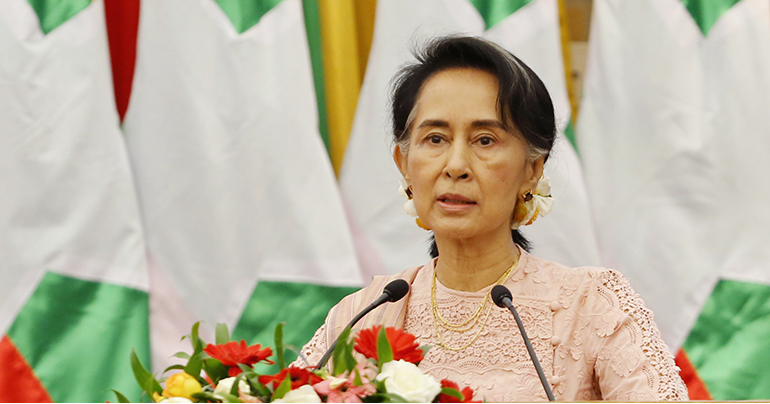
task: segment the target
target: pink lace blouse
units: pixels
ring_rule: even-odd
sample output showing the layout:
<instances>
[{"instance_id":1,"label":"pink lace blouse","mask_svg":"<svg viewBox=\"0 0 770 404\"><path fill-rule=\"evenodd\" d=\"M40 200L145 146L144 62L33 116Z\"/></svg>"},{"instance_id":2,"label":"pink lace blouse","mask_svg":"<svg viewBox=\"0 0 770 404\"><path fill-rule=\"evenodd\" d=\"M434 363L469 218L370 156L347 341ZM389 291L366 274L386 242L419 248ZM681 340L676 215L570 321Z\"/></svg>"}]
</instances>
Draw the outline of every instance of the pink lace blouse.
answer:
<instances>
[{"instance_id":1,"label":"pink lace blouse","mask_svg":"<svg viewBox=\"0 0 770 404\"><path fill-rule=\"evenodd\" d=\"M515 296L513 300L557 400L564 401L595 400L636 401L687 400L687 391L679 375L671 353L660 337L652 315L624 277L615 271L601 268L569 268L522 252L519 264L505 284ZM511 313L488 302L492 309L488 317L486 307L478 323L465 332L452 332L438 326L442 337L450 347L461 347L467 344L487 319L476 340L468 347L457 352L440 347L431 307L431 291L435 260L413 272L412 288L400 316L379 316L387 326L398 326L415 335L420 344L433 345L419 367L439 380L446 378L474 389L477 398L495 402L546 401L546 396ZM436 296L441 315L452 324L461 323L474 314L492 286L476 292L462 292L449 289L437 282ZM303 349L309 363L317 363L332 337L326 328L340 329L352 316L355 310L340 310L335 306L326 322ZM355 295L344 298L338 306L342 306ZM379 295L382 286L378 282L375 293Z\"/></svg>"}]
</instances>

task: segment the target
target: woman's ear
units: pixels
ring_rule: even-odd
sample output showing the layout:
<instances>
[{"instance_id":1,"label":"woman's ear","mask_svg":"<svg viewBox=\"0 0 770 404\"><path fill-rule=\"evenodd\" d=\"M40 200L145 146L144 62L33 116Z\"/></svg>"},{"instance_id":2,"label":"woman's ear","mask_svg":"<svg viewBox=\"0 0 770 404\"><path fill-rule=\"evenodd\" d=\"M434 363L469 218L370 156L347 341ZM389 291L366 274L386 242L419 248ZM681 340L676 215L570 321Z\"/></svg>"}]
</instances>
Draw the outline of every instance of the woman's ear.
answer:
<instances>
[{"instance_id":1,"label":"woman's ear","mask_svg":"<svg viewBox=\"0 0 770 404\"><path fill-rule=\"evenodd\" d=\"M526 163L529 170L531 170L530 175L527 179L524 184L524 188L520 194L530 191L534 193L537 186L539 180L542 176L544 171L544 167L545 157L540 157L532 161L529 161Z\"/></svg>"},{"instance_id":2,"label":"woman's ear","mask_svg":"<svg viewBox=\"0 0 770 404\"><path fill-rule=\"evenodd\" d=\"M403 153L399 145L397 144L394 149L393 153L393 157L394 161L402 175L405 179L409 178L406 172L407 162L407 155Z\"/></svg>"}]
</instances>

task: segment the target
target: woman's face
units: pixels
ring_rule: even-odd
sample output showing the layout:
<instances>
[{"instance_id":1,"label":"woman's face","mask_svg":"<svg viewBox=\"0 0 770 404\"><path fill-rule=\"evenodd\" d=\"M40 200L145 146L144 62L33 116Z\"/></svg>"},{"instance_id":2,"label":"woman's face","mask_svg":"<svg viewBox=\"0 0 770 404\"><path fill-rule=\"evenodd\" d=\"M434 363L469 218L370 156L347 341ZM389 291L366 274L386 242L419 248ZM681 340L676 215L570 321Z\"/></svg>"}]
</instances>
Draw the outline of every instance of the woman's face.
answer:
<instances>
[{"instance_id":1,"label":"woman's face","mask_svg":"<svg viewBox=\"0 0 770 404\"><path fill-rule=\"evenodd\" d=\"M477 69L455 68L439 72L425 82L418 98L416 116L411 129L409 152L405 157L397 146L393 156L407 183L412 186L416 209L422 222L434 231L437 237L464 239L496 233L510 238L510 226L514 207L519 196L534 188L542 172L543 158L532 161L527 158L527 143L504 129L496 107L498 80L494 75Z\"/></svg>"}]
</instances>

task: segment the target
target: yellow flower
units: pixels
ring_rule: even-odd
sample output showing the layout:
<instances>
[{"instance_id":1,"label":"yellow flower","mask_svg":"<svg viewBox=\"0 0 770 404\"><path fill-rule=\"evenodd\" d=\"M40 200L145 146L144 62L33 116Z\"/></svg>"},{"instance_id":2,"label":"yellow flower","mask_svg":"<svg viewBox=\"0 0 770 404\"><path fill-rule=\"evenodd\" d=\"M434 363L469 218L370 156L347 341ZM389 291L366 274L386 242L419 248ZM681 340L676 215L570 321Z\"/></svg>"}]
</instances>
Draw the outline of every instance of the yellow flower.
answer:
<instances>
[{"instance_id":1,"label":"yellow flower","mask_svg":"<svg viewBox=\"0 0 770 404\"><path fill-rule=\"evenodd\" d=\"M162 397L182 397L190 399L192 394L203 391L202 390L200 383L192 376L184 372L171 375L166 381L166 386L162 393Z\"/></svg>"}]
</instances>

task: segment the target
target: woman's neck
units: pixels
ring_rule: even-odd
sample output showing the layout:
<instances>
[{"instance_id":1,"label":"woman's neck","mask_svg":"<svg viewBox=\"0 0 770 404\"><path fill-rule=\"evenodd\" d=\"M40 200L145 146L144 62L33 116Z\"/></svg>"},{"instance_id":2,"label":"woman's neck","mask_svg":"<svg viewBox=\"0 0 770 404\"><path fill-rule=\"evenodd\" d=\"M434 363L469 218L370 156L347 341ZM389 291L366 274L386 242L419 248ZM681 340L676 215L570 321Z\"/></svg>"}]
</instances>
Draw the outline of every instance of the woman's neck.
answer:
<instances>
[{"instance_id":1,"label":"woman's neck","mask_svg":"<svg viewBox=\"0 0 770 404\"><path fill-rule=\"evenodd\" d=\"M436 273L439 281L445 286L454 290L475 292L496 282L519 258L519 250L513 242L508 231L506 238L496 237L490 239L459 240L436 236L436 241L440 254L436 268Z\"/></svg>"}]
</instances>

